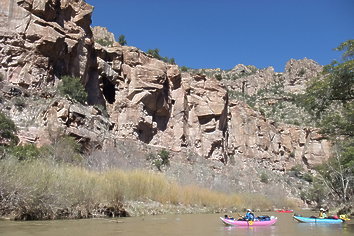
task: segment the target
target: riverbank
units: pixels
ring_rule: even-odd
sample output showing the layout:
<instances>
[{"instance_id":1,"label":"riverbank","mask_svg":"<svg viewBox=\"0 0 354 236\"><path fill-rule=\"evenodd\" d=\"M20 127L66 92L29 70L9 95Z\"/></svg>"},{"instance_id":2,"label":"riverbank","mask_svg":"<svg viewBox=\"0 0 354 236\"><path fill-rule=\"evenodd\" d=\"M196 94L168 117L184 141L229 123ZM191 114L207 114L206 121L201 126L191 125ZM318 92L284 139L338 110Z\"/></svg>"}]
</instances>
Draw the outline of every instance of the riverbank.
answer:
<instances>
[{"instance_id":1,"label":"riverbank","mask_svg":"<svg viewBox=\"0 0 354 236\"><path fill-rule=\"evenodd\" d=\"M130 216L164 214L199 213L207 213L242 210L248 208L267 210L278 205L270 199L262 195L243 193L228 194L194 186L183 186L171 180L161 173L143 170L134 170L128 171L113 169L101 172L90 170L81 166L77 166L38 159L27 161L20 161L10 158L0 160L0 216L16 220L41 220L81 218ZM279 207L283 207L286 202L289 207L293 206L290 201L283 201Z\"/></svg>"}]
</instances>

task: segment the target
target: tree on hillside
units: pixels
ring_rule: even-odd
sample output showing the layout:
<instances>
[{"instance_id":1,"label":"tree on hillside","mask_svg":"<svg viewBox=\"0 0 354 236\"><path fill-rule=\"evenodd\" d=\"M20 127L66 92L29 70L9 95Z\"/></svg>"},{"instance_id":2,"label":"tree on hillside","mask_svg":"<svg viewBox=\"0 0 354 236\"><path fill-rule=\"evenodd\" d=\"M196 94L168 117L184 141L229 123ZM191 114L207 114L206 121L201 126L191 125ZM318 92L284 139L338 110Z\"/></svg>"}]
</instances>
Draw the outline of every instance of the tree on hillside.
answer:
<instances>
[{"instance_id":1,"label":"tree on hillside","mask_svg":"<svg viewBox=\"0 0 354 236\"><path fill-rule=\"evenodd\" d=\"M329 189L333 196L342 202L349 202L353 200L354 192L354 144L353 139L345 142L337 144L334 149L334 154L331 159L321 165L317 167L320 179L325 186Z\"/></svg>"},{"instance_id":2,"label":"tree on hillside","mask_svg":"<svg viewBox=\"0 0 354 236\"><path fill-rule=\"evenodd\" d=\"M119 36L118 43L123 46L128 44L127 43L127 42L124 35L122 34Z\"/></svg>"},{"instance_id":3,"label":"tree on hillside","mask_svg":"<svg viewBox=\"0 0 354 236\"><path fill-rule=\"evenodd\" d=\"M80 78L76 77L64 76L60 79L62 79L61 83L58 88L62 96L63 95L67 95L73 99L83 104L87 101L87 93L84 87L81 82Z\"/></svg>"},{"instance_id":4,"label":"tree on hillside","mask_svg":"<svg viewBox=\"0 0 354 236\"><path fill-rule=\"evenodd\" d=\"M333 61L331 64L324 67L323 76L322 78L317 78L311 81L306 90L306 93L303 99L303 104L307 110L318 118L324 115L331 108L335 105L345 109L353 102L354 96L354 62L353 58L354 52L354 40L350 40L343 43L334 50L340 51L344 50L341 62Z\"/></svg>"},{"instance_id":5,"label":"tree on hillside","mask_svg":"<svg viewBox=\"0 0 354 236\"><path fill-rule=\"evenodd\" d=\"M335 61L324 67L323 77L311 81L302 98L302 103L307 110L319 121L318 125L323 133L329 136L334 142L334 146L332 156L329 160L318 167L318 172L323 183L330 191L333 195L343 202L351 201L354 193L354 99L354 40L349 40L339 45L335 50L343 51L341 62Z\"/></svg>"}]
</instances>

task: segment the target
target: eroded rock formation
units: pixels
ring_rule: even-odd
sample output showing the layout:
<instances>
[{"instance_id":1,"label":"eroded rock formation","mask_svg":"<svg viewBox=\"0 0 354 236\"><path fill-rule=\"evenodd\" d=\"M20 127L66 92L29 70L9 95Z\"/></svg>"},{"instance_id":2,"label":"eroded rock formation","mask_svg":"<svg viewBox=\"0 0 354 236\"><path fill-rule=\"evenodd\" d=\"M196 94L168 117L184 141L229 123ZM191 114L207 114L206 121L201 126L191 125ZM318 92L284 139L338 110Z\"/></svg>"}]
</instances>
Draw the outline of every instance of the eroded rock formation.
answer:
<instances>
[{"instance_id":1,"label":"eroded rock formation","mask_svg":"<svg viewBox=\"0 0 354 236\"><path fill-rule=\"evenodd\" d=\"M212 76L201 74L181 73L178 66L165 63L148 55L134 47L122 46L115 42L109 46L102 46L94 40L110 38L114 40L114 36L104 30L94 30L94 36L90 27L92 7L81 0L70 1L60 0L0 0L1 5L0 18L0 72L4 78L3 82L10 86L23 89L30 94L39 93L43 97L53 99L36 114L32 114L28 106L21 114L11 107L8 112L17 121L23 142L43 142L49 129L63 129L67 133L96 147L104 148L114 144L115 139L122 138L138 140L147 144L166 148L174 151L189 150L209 159L228 163L230 156L241 158L253 158L272 161L274 169L283 170L300 163L311 166L329 157L329 142L312 129L274 123L241 102L230 101L226 86L231 86L243 93L252 94L263 88L280 76L271 67L260 71L241 65L236 66L231 72L239 79L230 84L222 84ZM80 77L88 92L88 105L102 106L107 111L109 117L103 117L100 109L79 105L67 99L58 100L53 93L46 95L45 91L56 86L62 75L67 75ZM307 60L310 66L302 69L297 65L302 63L292 59L286 66L285 82L289 91L298 92L308 76L313 76L320 71L320 66ZM27 112L35 122L30 126L24 126L16 116L23 115Z\"/></svg>"}]
</instances>

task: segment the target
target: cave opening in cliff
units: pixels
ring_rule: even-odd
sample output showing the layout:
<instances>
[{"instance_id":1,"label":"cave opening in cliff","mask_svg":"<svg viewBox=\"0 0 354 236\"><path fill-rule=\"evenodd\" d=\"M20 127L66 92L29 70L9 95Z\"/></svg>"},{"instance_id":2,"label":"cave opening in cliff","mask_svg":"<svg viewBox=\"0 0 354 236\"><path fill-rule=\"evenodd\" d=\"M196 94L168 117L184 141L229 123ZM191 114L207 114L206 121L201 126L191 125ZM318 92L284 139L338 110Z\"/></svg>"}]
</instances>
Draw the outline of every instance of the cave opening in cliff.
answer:
<instances>
[{"instance_id":1,"label":"cave opening in cliff","mask_svg":"<svg viewBox=\"0 0 354 236\"><path fill-rule=\"evenodd\" d=\"M139 137L139 140L143 142L148 144L153 138L155 133L156 133L154 129L150 126L152 125L144 122L139 122L139 123L136 130Z\"/></svg>"},{"instance_id":2,"label":"cave opening in cliff","mask_svg":"<svg viewBox=\"0 0 354 236\"><path fill-rule=\"evenodd\" d=\"M102 89L103 95L108 103L111 104L113 104L115 101L115 85L110 81L106 78L103 78L102 81Z\"/></svg>"}]
</instances>

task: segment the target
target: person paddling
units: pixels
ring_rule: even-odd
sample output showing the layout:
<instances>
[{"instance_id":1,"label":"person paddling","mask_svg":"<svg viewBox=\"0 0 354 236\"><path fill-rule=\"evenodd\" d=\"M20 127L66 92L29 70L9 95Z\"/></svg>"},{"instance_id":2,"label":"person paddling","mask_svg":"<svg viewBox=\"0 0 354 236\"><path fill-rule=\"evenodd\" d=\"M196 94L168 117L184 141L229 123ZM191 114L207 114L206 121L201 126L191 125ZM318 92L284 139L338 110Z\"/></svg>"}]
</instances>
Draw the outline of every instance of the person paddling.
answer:
<instances>
[{"instance_id":1,"label":"person paddling","mask_svg":"<svg viewBox=\"0 0 354 236\"><path fill-rule=\"evenodd\" d=\"M244 220L249 221L254 221L255 217L254 214L251 209L247 209L246 216L245 214Z\"/></svg>"},{"instance_id":2,"label":"person paddling","mask_svg":"<svg viewBox=\"0 0 354 236\"><path fill-rule=\"evenodd\" d=\"M324 208L320 208L319 217L317 218L325 219L323 218L327 218L327 216L325 212L325 209Z\"/></svg>"}]
</instances>

